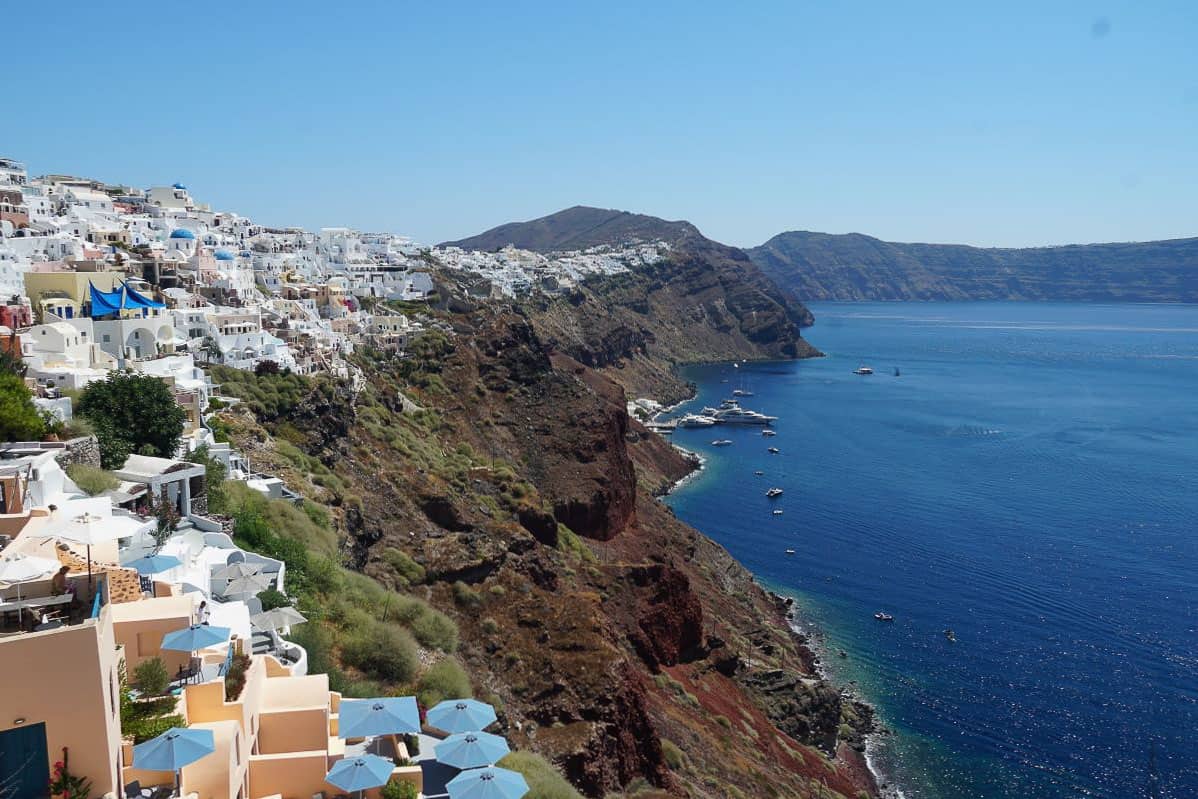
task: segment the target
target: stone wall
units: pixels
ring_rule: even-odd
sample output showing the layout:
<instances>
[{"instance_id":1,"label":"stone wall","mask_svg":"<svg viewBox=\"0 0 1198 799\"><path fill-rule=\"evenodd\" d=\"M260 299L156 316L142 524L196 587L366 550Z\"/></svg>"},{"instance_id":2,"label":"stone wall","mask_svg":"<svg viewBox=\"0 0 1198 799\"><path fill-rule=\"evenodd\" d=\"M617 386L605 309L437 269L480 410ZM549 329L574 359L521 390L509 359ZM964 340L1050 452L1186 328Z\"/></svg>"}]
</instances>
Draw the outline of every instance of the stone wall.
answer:
<instances>
[{"instance_id":1,"label":"stone wall","mask_svg":"<svg viewBox=\"0 0 1198 799\"><path fill-rule=\"evenodd\" d=\"M99 468L101 467L100 451L98 441L94 435L74 438L63 442L57 442L62 448L55 457L64 469L70 464L82 464Z\"/></svg>"}]
</instances>

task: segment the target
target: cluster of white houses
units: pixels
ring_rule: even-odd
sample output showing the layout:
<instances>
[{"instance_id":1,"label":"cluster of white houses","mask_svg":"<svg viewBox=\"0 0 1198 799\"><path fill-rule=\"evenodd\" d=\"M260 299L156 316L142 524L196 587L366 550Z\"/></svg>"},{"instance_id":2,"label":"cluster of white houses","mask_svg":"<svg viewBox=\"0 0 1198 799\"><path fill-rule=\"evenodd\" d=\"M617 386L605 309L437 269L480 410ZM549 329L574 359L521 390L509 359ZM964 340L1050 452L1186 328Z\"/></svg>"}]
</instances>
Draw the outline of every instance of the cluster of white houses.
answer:
<instances>
[{"instance_id":1,"label":"cluster of white houses","mask_svg":"<svg viewBox=\"0 0 1198 799\"><path fill-rule=\"evenodd\" d=\"M194 200L182 184L142 190L58 174L30 179L21 163L0 157L0 325L9 339L16 335L34 376L61 386L78 387L116 367L133 367L140 361L181 354L247 369L267 360L292 371L346 373L345 355L364 345L399 353L419 325L374 300L423 300L434 289L427 264L409 239L333 228L314 234L297 229L268 229L234 213L216 211Z\"/></svg>"},{"instance_id":2,"label":"cluster of white houses","mask_svg":"<svg viewBox=\"0 0 1198 799\"><path fill-rule=\"evenodd\" d=\"M280 369L354 376L346 356L360 346L401 353L420 323L388 307L385 300L423 300L434 290L427 254L403 237L365 234L345 229L276 230L195 202L182 184L141 190L56 174L30 179L20 162L0 158L0 348L23 361L39 407L68 419L72 402L58 389L80 389L118 369L148 374L167 382L187 416L183 439L172 459L132 455L115 471L117 486L91 497L72 480L64 464L86 461L87 442L0 442L0 718L0 799L49 796L51 779L66 772L90 781L90 798L193 797L197 799L304 799L333 792L332 770L378 743L391 762L365 796L378 799L380 783L408 783L417 795L425 788L423 771L399 739L365 741L342 728L348 706L323 674L307 674L307 652L284 638L297 615L270 615L258 595L267 588L286 595L286 564L237 547L220 521L207 516L204 466L186 460L202 444L237 479L272 498L287 494L279 479L253 473L241 455L215 439L203 420L216 390L201 362L251 369L271 361ZM202 758L169 770L150 766L135 753L140 733L127 706L131 702L179 722L211 743ZM160 660L169 675L169 691L152 700L122 683L150 660ZM158 533L146 502L173 502L181 520L167 538Z\"/></svg>"}]
</instances>

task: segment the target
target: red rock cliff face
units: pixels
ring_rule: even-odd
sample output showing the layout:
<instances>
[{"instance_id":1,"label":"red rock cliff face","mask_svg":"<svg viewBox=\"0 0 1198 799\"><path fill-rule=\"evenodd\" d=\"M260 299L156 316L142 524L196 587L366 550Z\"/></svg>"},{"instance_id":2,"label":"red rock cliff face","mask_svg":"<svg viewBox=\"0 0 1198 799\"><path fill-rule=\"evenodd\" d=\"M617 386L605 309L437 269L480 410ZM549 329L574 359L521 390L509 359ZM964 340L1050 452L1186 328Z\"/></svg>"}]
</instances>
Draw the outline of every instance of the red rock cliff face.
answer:
<instances>
[{"instance_id":1,"label":"red rock cliff face","mask_svg":"<svg viewBox=\"0 0 1198 799\"><path fill-rule=\"evenodd\" d=\"M493 695L504 708L498 729L518 748L541 752L558 764L578 788L592 798L623 791L639 780L669 796L817 796L824 786L844 797L873 790L819 750L846 749L836 735L843 714L838 694L812 673L811 655L787 629L781 610L725 551L675 519L650 493L686 468L677 453L627 420L623 390L610 379L547 346L522 314L486 306L452 315L452 347L435 363L436 381L402 372L401 365L371 366L368 387L358 395L355 424L344 425L345 413L315 414L329 429L309 432L309 454L334 461L346 491L356 496L339 514L354 566L386 585L399 585L388 554L396 549L425 568L425 580L410 589L456 618L462 637L458 655L470 669L478 695ZM396 394L400 387L426 410L412 413ZM258 463L271 464L269 448L248 442ZM774 708L785 706L796 718L780 718ZM586 539L559 532L559 522Z\"/></svg>"}]
</instances>

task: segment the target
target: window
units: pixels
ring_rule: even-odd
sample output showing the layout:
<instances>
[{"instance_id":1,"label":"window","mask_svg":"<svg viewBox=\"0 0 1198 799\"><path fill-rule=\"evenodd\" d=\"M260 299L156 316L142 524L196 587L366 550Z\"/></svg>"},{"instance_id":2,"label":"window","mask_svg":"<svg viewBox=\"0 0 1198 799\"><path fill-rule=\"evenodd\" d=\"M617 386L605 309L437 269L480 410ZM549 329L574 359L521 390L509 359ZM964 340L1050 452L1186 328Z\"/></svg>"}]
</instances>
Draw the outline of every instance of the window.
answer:
<instances>
[{"instance_id":1,"label":"window","mask_svg":"<svg viewBox=\"0 0 1198 799\"><path fill-rule=\"evenodd\" d=\"M102 341L106 343L110 341L110 337L108 334L104 334Z\"/></svg>"}]
</instances>

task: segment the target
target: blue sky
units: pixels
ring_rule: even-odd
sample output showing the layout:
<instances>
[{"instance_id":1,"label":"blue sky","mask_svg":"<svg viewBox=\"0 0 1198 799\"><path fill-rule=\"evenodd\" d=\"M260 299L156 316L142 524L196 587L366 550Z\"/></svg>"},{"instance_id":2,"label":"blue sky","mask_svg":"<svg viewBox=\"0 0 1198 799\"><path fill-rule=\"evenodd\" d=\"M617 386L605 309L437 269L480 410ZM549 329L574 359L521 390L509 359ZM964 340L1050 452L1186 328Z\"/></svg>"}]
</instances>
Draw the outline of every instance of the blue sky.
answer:
<instances>
[{"instance_id":1,"label":"blue sky","mask_svg":"<svg viewBox=\"0 0 1198 799\"><path fill-rule=\"evenodd\" d=\"M183 180L197 198L271 224L338 225L406 233L431 243L581 203L693 220L711 238L747 247L783 230L857 231L893 240L957 242L1003 246L1195 236L1198 227L1198 2L1081 3L751 2L530 3L274 2L136 3L114 2L13 3L3 13L5 77L0 153L25 160L32 173L65 172L149 186Z\"/></svg>"}]
</instances>

